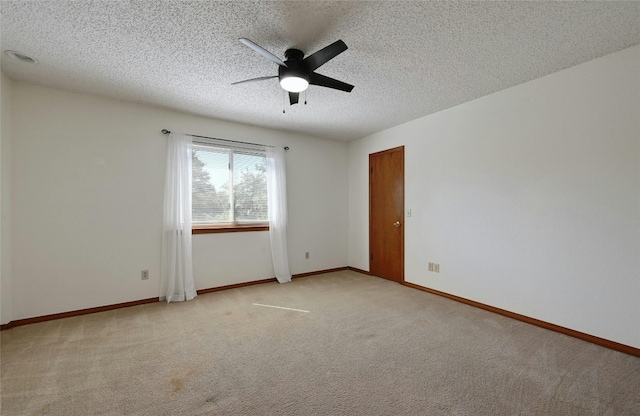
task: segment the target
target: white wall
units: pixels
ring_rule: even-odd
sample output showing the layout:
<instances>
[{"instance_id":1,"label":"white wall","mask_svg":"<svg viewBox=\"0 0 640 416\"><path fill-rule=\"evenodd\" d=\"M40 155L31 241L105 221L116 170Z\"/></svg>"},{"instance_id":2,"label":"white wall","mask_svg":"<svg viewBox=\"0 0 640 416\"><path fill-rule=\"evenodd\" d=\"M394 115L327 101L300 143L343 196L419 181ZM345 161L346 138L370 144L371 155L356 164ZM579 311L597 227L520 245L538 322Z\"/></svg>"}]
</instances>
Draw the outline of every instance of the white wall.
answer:
<instances>
[{"instance_id":1,"label":"white wall","mask_svg":"<svg viewBox=\"0 0 640 416\"><path fill-rule=\"evenodd\" d=\"M287 152L290 262L292 273L298 273L347 266L347 214L344 209L347 192L347 145L343 142L286 133L182 114L152 107L14 82L13 99L12 181L13 265L13 320L159 296L160 256L166 139L160 132L162 128L202 135L274 145L287 145L292 149ZM197 235L193 236L194 268L197 289L201 289L273 277L268 232ZM142 282L139 272L144 269L150 269L150 279ZM309 260L304 259L304 251L312 252Z\"/></svg>"},{"instance_id":2,"label":"white wall","mask_svg":"<svg viewBox=\"0 0 640 416\"><path fill-rule=\"evenodd\" d=\"M640 344L640 75L640 45L375 134L349 144L349 266L368 270L368 153L405 144L405 207L412 210L412 218L405 218L405 277L407 281L639 348ZM426 271L428 261L440 263L440 274Z\"/></svg>"},{"instance_id":3,"label":"white wall","mask_svg":"<svg viewBox=\"0 0 640 416\"><path fill-rule=\"evenodd\" d=\"M11 268L11 170L12 96L12 82L4 73L0 73L0 147L0 324L6 324L12 320L12 291Z\"/></svg>"}]
</instances>

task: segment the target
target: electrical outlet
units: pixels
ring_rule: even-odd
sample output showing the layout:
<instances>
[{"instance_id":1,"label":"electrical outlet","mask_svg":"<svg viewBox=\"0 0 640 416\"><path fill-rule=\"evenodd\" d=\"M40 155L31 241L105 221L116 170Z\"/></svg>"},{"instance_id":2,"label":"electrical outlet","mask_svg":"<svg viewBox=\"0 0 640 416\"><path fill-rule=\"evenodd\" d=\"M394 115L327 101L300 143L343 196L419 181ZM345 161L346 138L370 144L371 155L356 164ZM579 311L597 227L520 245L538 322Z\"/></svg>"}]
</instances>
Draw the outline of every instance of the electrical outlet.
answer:
<instances>
[{"instance_id":1,"label":"electrical outlet","mask_svg":"<svg viewBox=\"0 0 640 416\"><path fill-rule=\"evenodd\" d=\"M428 264L428 271L434 271L434 263L430 262Z\"/></svg>"},{"instance_id":2,"label":"electrical outlet","mask_svg":"<svg viewBox=\"0 0 640 416\"><path fill-rule=\"evenodd\" d=\"M305 252L305 259L309 259L310 258L310 254L309 252Z\"/></svg>"},{"instance_id":3,"label":"electrical outlet","mask_svg":"<svg viewBox=\"0 0 640 416\"><path fill-rule=\"evenodd\" d=\"M149 278L149 270L142 270L141 273L141 280L148 280Z\"/></svg>"},{"instance_id":4,"label":"electrical outlet","mask_svg":"<svg viewBox=\"0 0 640 416\"><path fill-rule=\"evenodd\" d=\"M436 263L435 265L434 263L434 272L439 273L439 267L440 265Z\"/></svg>"}]
</instances>

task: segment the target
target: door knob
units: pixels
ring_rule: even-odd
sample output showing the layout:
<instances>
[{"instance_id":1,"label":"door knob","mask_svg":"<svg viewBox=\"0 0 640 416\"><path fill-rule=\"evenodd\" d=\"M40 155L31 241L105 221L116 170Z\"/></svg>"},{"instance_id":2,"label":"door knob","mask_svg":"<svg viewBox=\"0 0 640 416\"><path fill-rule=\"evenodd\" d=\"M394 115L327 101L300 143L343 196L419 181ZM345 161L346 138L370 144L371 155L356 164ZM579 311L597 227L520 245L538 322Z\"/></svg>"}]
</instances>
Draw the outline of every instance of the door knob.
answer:
<instances>
[{"instance_id":1,"label":"door knob","mask_svg":"<svg viewBox=\"0 0 640 416\"><path fill-rule=\"evenodd\" d=\"M393 225L397 228L400 227L400 221L396 221Z\"/></svg>"}]
</instances>

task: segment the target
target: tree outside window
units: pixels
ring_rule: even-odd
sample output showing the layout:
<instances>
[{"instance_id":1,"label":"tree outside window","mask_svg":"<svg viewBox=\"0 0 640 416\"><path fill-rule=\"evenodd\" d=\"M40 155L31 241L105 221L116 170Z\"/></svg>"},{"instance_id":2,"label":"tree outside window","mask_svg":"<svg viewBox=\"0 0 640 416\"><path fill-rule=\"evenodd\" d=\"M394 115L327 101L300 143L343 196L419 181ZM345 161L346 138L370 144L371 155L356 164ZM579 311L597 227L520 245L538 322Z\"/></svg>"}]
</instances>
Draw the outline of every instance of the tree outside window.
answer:
<instances>
[{"instance_id":1,"label":"tree outside window","mask_svg":"<svg viewBox=\"0 0 640 416\"><path fill-rule=\"evenodd\" d=\"M267 206L266 158L264 153L206 146L194 145L192 165L192 222L202 224L248 223L267 222Z\"/></svg>"}]
</instances>

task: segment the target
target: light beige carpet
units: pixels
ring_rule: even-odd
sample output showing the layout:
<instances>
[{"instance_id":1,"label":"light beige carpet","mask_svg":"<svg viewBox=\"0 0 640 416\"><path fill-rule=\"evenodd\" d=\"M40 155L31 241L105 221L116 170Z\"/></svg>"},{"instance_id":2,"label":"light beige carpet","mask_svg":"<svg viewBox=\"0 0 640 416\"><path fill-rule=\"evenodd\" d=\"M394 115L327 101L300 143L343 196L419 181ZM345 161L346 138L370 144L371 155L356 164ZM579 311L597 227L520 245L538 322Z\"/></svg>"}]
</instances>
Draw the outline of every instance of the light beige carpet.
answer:
<instances>
[{"instance_id":1,"label":"light beige carpet","mask_svg":"<svg viewBox=\"0 0 640 416\"><path fill-rule=\"evenodd\" d=\"M1 333L2 415L471 415L640 415L640 359L380 279L346 271L297 279L288 284L271 283L203 295L190 302L169 304L159 303L14 328ZM271 308L253 304L280 306L309 312Z\"/></svg>"}]
</instances>

